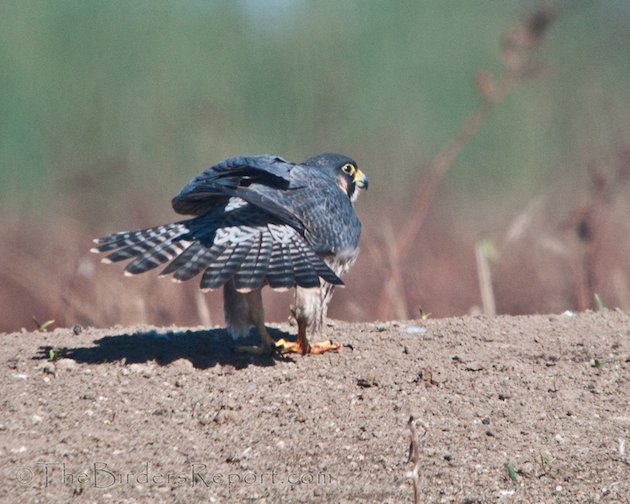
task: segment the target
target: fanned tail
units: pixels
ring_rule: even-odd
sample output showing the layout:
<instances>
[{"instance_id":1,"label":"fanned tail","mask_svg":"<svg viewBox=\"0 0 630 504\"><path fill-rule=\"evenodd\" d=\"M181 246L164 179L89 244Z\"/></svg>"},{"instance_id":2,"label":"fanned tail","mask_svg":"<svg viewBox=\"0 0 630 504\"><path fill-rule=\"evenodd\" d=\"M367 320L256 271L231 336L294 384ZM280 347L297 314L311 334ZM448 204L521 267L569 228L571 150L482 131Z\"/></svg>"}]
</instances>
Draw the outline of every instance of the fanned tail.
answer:
<instances>
[{"instance_id":1,"label":"fanned tail","mask_svg":"<svg viewBox=\"0 0 630 504\"><path fill-rule=\"evenodd\" d=\"M110 263L131 259L124 269L125 274L133 275L145 272L167 263L160 276L172 274L174 281L186 281L201 273L200 287L205 290L221 288L227 281L233 281L236 291L248 292L259 288L266 283L274 289L282 290L297 286L308 288L321 286L321 279L337 285L344 283L309 246L295 229L284 225L264 226L229 226L216 228L209 225L210 219L199 218L132 231L114 233L108 236L94 240L97 246L91 251L108 253L102 261Z\"/></svg>"}]
</instances>

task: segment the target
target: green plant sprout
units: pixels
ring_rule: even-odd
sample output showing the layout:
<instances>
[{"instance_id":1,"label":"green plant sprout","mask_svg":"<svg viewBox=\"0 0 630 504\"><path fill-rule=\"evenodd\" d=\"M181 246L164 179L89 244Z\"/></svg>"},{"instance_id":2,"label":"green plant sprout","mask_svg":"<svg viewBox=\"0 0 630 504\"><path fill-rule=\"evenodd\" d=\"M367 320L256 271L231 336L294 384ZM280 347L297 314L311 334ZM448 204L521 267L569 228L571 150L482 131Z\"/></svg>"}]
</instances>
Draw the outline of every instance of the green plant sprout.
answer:
<instances>
[{"instance_id":1,"label":"green plant sprout","mask_svg":"<svg viewBox=\"0 0 630 504\"><path fill-rule=\"evenodd\" d=\"M516 482L516 473L514 465L511 463L507 463L506 465L506 469L509 477L515 484Z\"/></svg>"},{"instance_id":2,"label":"green plant sprout","mask_svg":"<svg viewBox=\"0 0 630 504\"><path fill-rule=\"evenodd\" d=\"M604 304L599 294L595 293L594 296L595 301L599 312L603 312L606 309Z\"/></svg>"},{"instance_id":3,"label":"green plant sprout","mask_svg":"<svg viewBox=\"0 0 630 504\"><path fill-rule=\"evenodd\" d=\"M418 307L420 321L421 320L424 321L428 319L432 314L429 312L425 311L425 309L421 306Z\"/></svg>"},{"instance_id":4,"label":"green plant sprout","mask_svg":"<svg viewBox=\"0 0 630 504\"><path fill-rule=\"evenodd\" d=\"M556 460L556 458L552 456L546 457L541 453L540 455L539 453L540 459L540 465L544 473L548 473L551 469L553 465Z\"/></svg>"},{"instance_id":5,"label":"green plant sprout","mask_svg":"<svg viewBox=\"0 0 630 504\"><path fill-rule=\"evenodd\" d=\"M602 359L595 358L593 362L593 367L598 368L596 369L601 369L604 367L605 363L606 362Z\"/></svg>"},{"instance_id":6,"label":"green plant sprout","mask_svg":"<svg viewBox=\"0 0 630 504\"><path fill-rule=\"evenodd\" d=\"M36 325L38 330L41 331L46 331L48 327L55 323L55 320L48 320L42 323L41 323L37 320L35 316L32 316L32 320Z\"/></svg>"}]
</instances>

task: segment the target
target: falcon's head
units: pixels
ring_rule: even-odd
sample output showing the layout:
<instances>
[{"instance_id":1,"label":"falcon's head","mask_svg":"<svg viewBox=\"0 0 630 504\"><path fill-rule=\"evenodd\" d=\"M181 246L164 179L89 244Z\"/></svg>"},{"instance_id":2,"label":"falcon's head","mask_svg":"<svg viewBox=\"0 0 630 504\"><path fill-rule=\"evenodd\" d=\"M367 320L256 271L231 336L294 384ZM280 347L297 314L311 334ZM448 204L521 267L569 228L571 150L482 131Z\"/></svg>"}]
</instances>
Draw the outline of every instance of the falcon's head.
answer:
<instances>
[{"instance_id":1,"label":"falcon's head","mask_svg":"<svg viewBox=\"0 0 630 504\"><path fill-rule=\"evenodd\" d=\"M353 203L358 196L360 189L368 189L368 180L366 176L357 166L356 162L344 155L333 153L324 153L313 157L304 162L304 165L317 167L328 171L335 179L340 187L348 196Z\"/></svg>"}]
</instances>

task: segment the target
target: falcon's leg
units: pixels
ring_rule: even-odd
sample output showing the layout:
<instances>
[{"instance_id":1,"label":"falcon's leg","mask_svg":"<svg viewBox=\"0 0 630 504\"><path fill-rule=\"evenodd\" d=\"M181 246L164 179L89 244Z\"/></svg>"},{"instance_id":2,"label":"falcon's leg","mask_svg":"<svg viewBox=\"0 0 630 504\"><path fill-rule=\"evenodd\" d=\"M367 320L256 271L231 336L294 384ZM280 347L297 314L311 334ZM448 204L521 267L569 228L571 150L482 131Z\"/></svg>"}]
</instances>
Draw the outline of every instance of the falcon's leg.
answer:
<instances>
[{"instance_id":1,"label":"falcon's leg","mask_svg":"<svg viewBox=\"0 0 630 504\"><path fill-rule=\"evenodd\" d=\"M341 345L333 343L329 340L316 343L309 343L307 336L307 330L318 335L322 332L323 325L334 286L326 283L322 288L311 288L307 289L299 287L296 288L296 301L295 305L291 307L291 312L297 323L298 327L297 342L287 342L283 340L278 341L279 349L280 352L291 352L305 354L320 354L330 350L337 350L341 348Z\"/></svg>"},{"instance_id":2,"label":"falcon's leg","mask_svg":"<svg viewBox=\"0 0 630 504\"><path fill-rule=\"evenodd\" d=\"M236 351L258 355L269 355L276 351L278 345L275 341L269 334L264 324L264 311L262 301L261 288L247 293L237 292L231 281L224 285L224 311L226 323L230 332L234 338L244 337L248 335L252 326L256 326L261 338L261 345L250 346L244 345L236 346Z\"/></svg>"},{"instance_id":3,"label":"falcon's leg","mask_svg":"<svg viewBox=\"0 0 630 504\"><path fill-rule=\"evenodd\" d=\"M264 324L264 313L261 306L260 310L254 310L250 312L255 326L260 334L261 340L261 345L255 345L251 346L245 345L239 345L235 347L236 352L244 353L248 353L256 355L270 355L277 351L279 345L269 334Z\"/></svg>"},{"instance_id":4,"label":"falcon's leg","mask_svg":"<svg viewBox=\"0 0 630 504\"><path fill-rule=\"evenodd\" d=\"M337 350L341 348L341 344L336 344L329 340L310 344L307 337L307 328L309 325L309 319L305 315L305 311L299 306L292 306L291 310L292 314L296 320L298 327L297 342L288 342L282 339L277 342L280 352L285 353L316 354L320 354L332 350Z\"/></svg>"}]
</instances>

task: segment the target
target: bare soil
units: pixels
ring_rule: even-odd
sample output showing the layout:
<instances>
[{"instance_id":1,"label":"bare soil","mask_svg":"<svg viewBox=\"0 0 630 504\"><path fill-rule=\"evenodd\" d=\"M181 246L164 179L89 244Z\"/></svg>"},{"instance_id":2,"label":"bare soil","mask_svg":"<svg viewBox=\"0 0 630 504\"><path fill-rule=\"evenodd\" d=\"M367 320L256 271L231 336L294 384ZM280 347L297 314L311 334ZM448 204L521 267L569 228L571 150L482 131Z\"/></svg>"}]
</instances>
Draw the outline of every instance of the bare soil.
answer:
<instances>
[{"instance_id":1,"label":"bare soil","mask_svg":"<svg viewBox=\"0 0 630 504\"><path fill-rule=\"evenodd\" d=\"M421 502L518 502L535 503L630 502L630 315L616 310L597 313L490 318L476 317L361 324L332 323L326 328L330 337L347 345L339 352L316 356L283 356L259 358L234 354L231 341L223 329L130 327L57 329L49 332L21 332L1 335L0 451L3 482L0 488L1 502L318 502L413 502L408 417L414 416ZM275 336L296 332L288 326L276 326Z\"/></svg>"}]
</instances>

